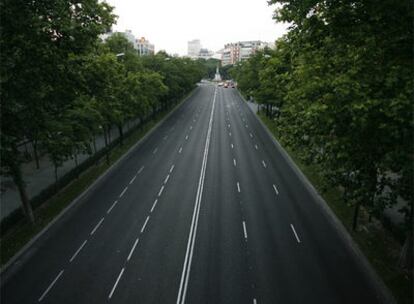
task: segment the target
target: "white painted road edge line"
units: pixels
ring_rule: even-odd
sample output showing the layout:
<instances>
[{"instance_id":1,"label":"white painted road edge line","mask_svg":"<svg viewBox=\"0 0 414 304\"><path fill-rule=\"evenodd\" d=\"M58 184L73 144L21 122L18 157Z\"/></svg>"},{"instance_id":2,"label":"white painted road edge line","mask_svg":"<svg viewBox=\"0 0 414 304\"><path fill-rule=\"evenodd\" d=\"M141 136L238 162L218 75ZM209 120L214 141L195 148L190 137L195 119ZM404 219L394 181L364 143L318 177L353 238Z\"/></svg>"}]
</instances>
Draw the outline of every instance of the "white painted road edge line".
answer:
<instances>
[{"instance_id":1,"label":"white painted road edge line","mask_svg":"<svg viewBox=\"0 0 414 304\"><path fill-rule=\"evenodd\" d=\"M131 179L132 180L128 183L131 184L133 183L137 176L136 175Z\"/></svg>"},{"instance_id":2,"label":"white painted road edge line","mask_svg":"<svg viewBox=\"0 0 414 304\"><path fill-rule=\"evenodd\" d=\"M164 182L165 185L168 181L170 176L170 175L168 174L165 179Z\"/></svg>"},{"instance_id":3,"label":"white painted road edge line","mask_svg":"<svg viewBox=\"0 0 414 304\"><path fill-rule=\"evenodd\" d=\"M104 220L104 216L98 223L92 231L91 231L90 235L93 235L102 223Z\"/></svg>"},{"instance_id":4,"label":"white painted road edge line","mask_svg":"<svg viewBox=\"0 0 414 304\"><path fill-rule=\"evenodd\" d=\"M239 194L241 192L239 182L237 182L237 186Z\"/></svg>"},{"instance_id":5,"label":"white painted road edge line","mask_svg":"<svg viewBox=\"0 0 414 304\"><path fill-rule=\"evenodd\" d=\"M266 161L262 160L262 164L265 169L267 167L265 162Z\"/></svg>"},{"instance_id":6,"label":"white painted road edge line","mask_svg":"<svg viewBox=\"0 0 414 304\"><path fill-rule=\"evenodd\" d=\"M142 166L137 173L138 174L140 174L144 168L144 166Z\"/></svg>"},{"instance_id":7,"label":"white painted road edge line","mask_svg":"<svg viewBox=\"0 0 414 304\"><path fill-rule=\"evenodd\" d=\"M290 223L291 229L292 229L298 243L302 243L301 242L297 234L293 225L291 224Z\"/></svg>"},{"instance_id":8,"label":"white painted road edge line","mask_svg":"<svg viewBox=\"0 0 414 304\"><path fill-rule=\"evenodd\" d=\"M119 196L120 199L123 195L124 195L128 188L128 186L124 188L124 189Z\"/></svg>"},{"instance_id":9,"label":"white painted road edge line","mask_svg":"<svg viewBox=\"0 0 414 304\"><path fill-rule=\"evenodd\" d=\"M181 146L178 152L180 155L182 151L182 148Z\"/></svg>"},{"instance_id":10,"label":"white painted road edge line","mask_svg":"<svg viewBox=\"0 0 414 304\"><path fill-rule=\"evenodd\" d=\"M152 207L150 211L152 213L158 201L158 200L157 198L154 202Z\"/></svg>"},{"instance_id":11,"label":"white painted road edge line","mask_svg":"<svg viewBox=\"0 0 414 304\"><path fill-rule=\"evenodd\" d=\"M276 195L280 194L279 193L279 192L276 186L273 184L273 187L275 191Z\"/></svg>"},{"instance_id":12,"label":"white painted road edge line","mask_svg":"<svg viewBox=\"0 0 414 304\"><path fill-rule=\"evenodd\" d=\"M247 235L247 231L245 221L243 221L243 224L244 236L247 241L248 236Z\"/></svg>"},{"instance_id":13,"label":"white painted road edge line","mask_svg":"<svg viewBox=\"0 0 414 304\"><path fill-rule=\"evenodd\" d=\"M160 197L164 189L164 185L162 185L162 188L161 186L160 190L158 194L158 197Z\"/></svg>"},{"instance_id":14,"label":"white painted road edge line","mask_svg":"<svg viewBox=\"0 0 414 304\"><path fill-rule=\"evenodd\" d=\"M41 296L38 300L38 302L41 302L43 299L47 294L56 282L61 276L63 274L64 270L61 270L57 276L52 282L49 286Z\"/></svg>"},{"instance_id":15,"label":"white painted road edge line","mask_svg":"<svg viewBox=\"0 0 414 304\"><path fill-rule=\"evenodd\" d=\"M195 203L194 208L190 229L187 246L183 267L177 299L177 304L184 304L185 302L186 294L190 273L195 240L197 231L198 221L200 209L204 183L210 141L216 97L217 95L217 88L216 86L214 95L212 108L211 110L209 124L206 139L203 160L199 180Z\"/></svg>"},{"instance_id":16,"label":"white painted road edge line","mask_svg":"<svg viewBox=\"0 0 414 304\"><path fill-rule=\"evenodd\" d=\"M147 216L146 220L143 226L144 227L142 227L140 232L143 233L143 231L144 231L147 224L150 218L150 216Z\"/></svg>"},{"instance_id":17,"label":"white painted road edge line","mask_svg":"<svg viewBox=\"0 0 414 304\"><path fill-rule=\"evenodd\" d=\"M123 267L119 275L108 297L108 299L112 299L111 298L118 284L120 279L123 274L125 269Z\"/></svg>"},{"instance_id":18,"label":"white painted road edge line","mask_svg":"<svg viewBox=\"0 0 414 304\"><path fill-rule=\"evenodd\" d=\"M133 247L131 249L129 254L127 258L127 261L129 261L139 241L139 239L138 237L134 243Z\"/></svg>"},{"instance_id":19,"label":"white painted road edge line","mask_svg":"<svg viewBox=\"0 0 414 304\"><path fill-rule=\"evenodd\" d=\"M71 263L76 257L78 254L86 244L87 242L87 241L86 239L74 254L71 258L69 262Z\"/></svg>"},{"instance_id":20,"label":"white painted road edge line","mask_svg":"<svg viewBox=\"0 0 414 304\"><path fill-rule=\"evenodd\" d=\"M107 211L107 213L108 215L115 206L118 202L118 201L117 199Z\"/></svg>"},{"instance_id":21,"label":"white painted road edge line","mask_svg":"<svg viewBox=\"0 0 414 304\"><path fill-rule=\"evenodd\" d=\"M169 173L172 173L173 169L174 169L175 165L172 165L169 171Z\"/></svg>"}]
</instances>

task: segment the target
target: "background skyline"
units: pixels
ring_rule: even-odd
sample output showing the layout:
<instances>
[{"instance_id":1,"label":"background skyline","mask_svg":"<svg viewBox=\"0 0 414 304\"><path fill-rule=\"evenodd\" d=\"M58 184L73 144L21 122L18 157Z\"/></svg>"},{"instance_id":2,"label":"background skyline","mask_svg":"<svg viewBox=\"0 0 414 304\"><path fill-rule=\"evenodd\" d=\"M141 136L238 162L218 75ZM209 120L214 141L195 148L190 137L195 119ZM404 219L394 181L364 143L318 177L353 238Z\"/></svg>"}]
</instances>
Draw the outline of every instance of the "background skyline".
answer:
<instances>
[{"instance_id":1,"label":"background skyline","mask_svg":"<svg viewBox=\"0 0 414 304\"><path fill-rule=\"evenodd\" d=\"M249 40L260 40L268 42L273 42L287 32L288 24L276 23L272 18L276 6L268 6L266 1L244 0L240 1L230 0L223 2L219 0L212 0L208 2L197 0L177 0L173 2L164 0L155 2L141 1L134 2L125 0L106 0L109 4L115 7L114 12L118 17L117 23L113 27L113 31L120 31L131 30L136 37L145 37L155 45L155 51L164 50L171 54L177 53L181 55L187 55L187 42L194 39L200 39L203 48L207 48L215 52L223 48L225 43Z\"/></svg>"}]
</instances>

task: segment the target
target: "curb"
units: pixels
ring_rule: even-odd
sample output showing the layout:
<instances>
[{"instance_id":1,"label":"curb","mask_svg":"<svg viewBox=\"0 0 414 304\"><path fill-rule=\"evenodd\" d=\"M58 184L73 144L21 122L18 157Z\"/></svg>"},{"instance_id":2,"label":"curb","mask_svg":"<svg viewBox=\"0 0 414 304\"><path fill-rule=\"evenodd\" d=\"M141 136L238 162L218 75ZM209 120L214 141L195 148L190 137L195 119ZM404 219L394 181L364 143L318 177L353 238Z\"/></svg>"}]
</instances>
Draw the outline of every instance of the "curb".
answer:
<instances>
[{"instance_id":1,"label":"curb","mask_svg":"<svg viewBox=\"0 0 414 304\"><path fill-rule=\"evenodd\" d=\"M372 266L341 222L322 197L288 154L277 140L272 133L253 110L247 105L247 102L241 94L239 90L237 90L240 97L246 104L248 109L249 109L270 138L275 146L282 156L305 186L305 187L326 215L328 219L338 231L340 236L347 244L367 275L372 281L378 297L384 303L397 304L396 300L388 288Z\"/></svg>"},{"instance_id":2,"label":"curb","mask_svg":"<svg viewBox=\"0 0 414 304\"><path fill-rule=\"evenodd\" d=\"M25 252L59 220L75 205L81 200L92 190L97 186L99 182L105 178L108 174L118 167L121 162L134 150L139 146L153 133L159 128L161 124L169 118L174 113L194 94L198 87L196 87L185 97L162 119L152 128L139 140L132 146L116 161L102 174L90 185L70 203L51 221L38 233L31 239L6 263L3 266L0 270L0 275L3 275ZM5 281L3 278L1 281Z\"/></svg>"}]
</instances>

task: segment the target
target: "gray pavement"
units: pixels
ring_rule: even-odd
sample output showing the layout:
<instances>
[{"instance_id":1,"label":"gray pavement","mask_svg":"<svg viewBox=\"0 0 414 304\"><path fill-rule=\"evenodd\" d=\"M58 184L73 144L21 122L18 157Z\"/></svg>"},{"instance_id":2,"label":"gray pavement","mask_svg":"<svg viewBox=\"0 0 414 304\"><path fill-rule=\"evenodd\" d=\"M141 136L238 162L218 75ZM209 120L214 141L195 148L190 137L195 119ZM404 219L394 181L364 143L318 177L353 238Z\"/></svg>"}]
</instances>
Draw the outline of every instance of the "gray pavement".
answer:
<instances>
[{"instance_id":1,"label":"gray pavement","mask_svg":"<svg viewBox=\"0 0 414 304\"><path fill-rule=\"evenodd\" d=\"M192 96L140 145L136 147L82 199L57 222L24 254L2 274L1 300L7 303L219 303L386 303L376 283L363 266L357 256L299 177L235 90L203 86L197 89Z\"/></svg>"}]
</instances>

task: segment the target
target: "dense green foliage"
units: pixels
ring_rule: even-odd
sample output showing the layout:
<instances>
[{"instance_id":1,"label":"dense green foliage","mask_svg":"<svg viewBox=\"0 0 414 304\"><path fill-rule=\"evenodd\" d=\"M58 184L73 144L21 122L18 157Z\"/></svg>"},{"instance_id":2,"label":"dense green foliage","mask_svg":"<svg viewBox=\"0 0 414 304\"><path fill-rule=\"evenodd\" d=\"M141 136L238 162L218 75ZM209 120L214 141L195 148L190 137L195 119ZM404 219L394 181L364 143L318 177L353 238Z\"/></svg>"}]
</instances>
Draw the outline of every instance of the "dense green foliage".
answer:
<instances>
[{"instance_id":1,"label":"dense green foliage","mask_svg":"<svg viewBox=\"0 0 414 304\"><path fill-rule=\"evenodd\" d=\"M42 1L20 1L0 0L1 24L1 120L1 173L11 175L19 190L25 213L30 220L34 220L32 211L25 189L24 177L21 171L23 156L18 147L20 143L27 140L33 143L35 157L38 163L37 147L40 143L54 165L57 180L57 169L66 159L74 158L76 162L78 153L96 153L94 142L96 135L103 133L107 147L110 141L110 128L117 125L120 135L120 143L123 143L123 127L126 122L139 118L141 122L151 118L155 113L174 104L194 87L195 83L205 75L206 67L202 62L172 57L162 52L154 56L139 57L133 46L120 34L113 35L103 43L98 36L108 31L116 18L108 4L94 0L79 1L64 0ZM105 153L109 161L109 147Z\"/></svg>"},{"instance_id":2,"label":"dense green foliage","mask_svg":"<svg viewBox=\"0 0 414 304\"><path fill-rule=\"evenodd\" d=\"M413 90L414 86L413 47L413 2L388 0L380 1L365 0L351 1L285 0L271 0L269 4L280 4L275 15L276 20L292 23L288 34L278 41L276 49L259 52L247 61L235 66L231 72L238 82L240 88L245 94L253 96L258 103L264 105L267 115L276 121L286 144L301 152L301 156L307 163L317 163L322 171L327 187L339 187L343 189L344 203L355 205L354 228L356 228L359 209L361 205L372 215L381 218L385 208L395 204L400 197L407 203L402 211L405 215L405 228L408 234L408 245L412 240L413 202L414 198L413 175Z\"/></svg>"}]
</instances>

